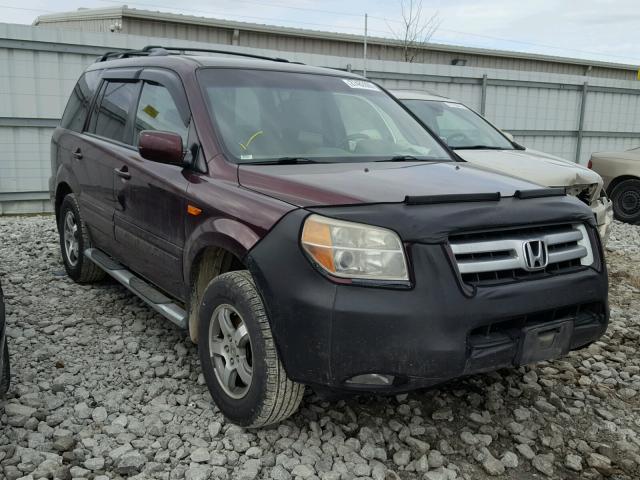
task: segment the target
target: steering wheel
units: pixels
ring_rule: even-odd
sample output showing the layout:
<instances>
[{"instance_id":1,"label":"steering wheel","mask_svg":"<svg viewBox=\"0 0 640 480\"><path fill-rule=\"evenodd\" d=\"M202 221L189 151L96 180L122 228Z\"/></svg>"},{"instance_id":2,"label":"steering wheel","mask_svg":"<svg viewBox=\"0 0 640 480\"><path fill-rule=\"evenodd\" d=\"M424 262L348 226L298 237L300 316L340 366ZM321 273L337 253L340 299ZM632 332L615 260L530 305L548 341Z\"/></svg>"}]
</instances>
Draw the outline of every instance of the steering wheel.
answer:
<instances>
[{"instance_id":1,"label":"steering wheel","mask_svg":"<svg viewBox=\"0 0 640 480\"><path fill-rule=\"evenodd\" d=\"M348 151L351 151L350 144L350 142L360 140L367 140L372 138L368 135L363 133L354 133L345 137L345 139L338 146Z\"/></svg>"},{"instance_id":2,"label":"steering wheel","mask_svg":"<svg viewBox=\"0 0 640 480\"><path fill-rule=\"evenodd\" d=\"M464 143L470 139L463 133L457 132L450 136L446 137L446 142L450 147L455 146L460 143Z\"/></svg>"}]
</instances>

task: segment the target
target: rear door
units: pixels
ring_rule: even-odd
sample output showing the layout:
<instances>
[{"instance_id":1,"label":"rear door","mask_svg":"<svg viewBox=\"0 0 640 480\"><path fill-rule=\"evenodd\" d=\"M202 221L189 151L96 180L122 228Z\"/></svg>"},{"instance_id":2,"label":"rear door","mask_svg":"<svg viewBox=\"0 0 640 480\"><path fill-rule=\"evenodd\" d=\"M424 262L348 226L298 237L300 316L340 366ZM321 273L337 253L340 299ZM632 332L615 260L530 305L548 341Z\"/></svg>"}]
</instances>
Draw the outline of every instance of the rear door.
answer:
<instances>
[{"instance_id":1,"label":"rear door","mask_svg":"<svg viewBox=\"0 0 640 480\"><path fill-rule=\"evenodd\" d=\"M59 166L67 170L74 181L73 190L80 205L81 213L90 230L95 244L100 246L108 238L112 239L113 196L104 183L111 182L111 170L105 166L105 155L90 155L92 141L85 135L86 127L94 99L100 87L102 70L95 70L83 73L73 90L62 118L60 127L53 136L53 146L56 150L53 176L57 175Z\"/></svg>"},{"instance_id":2,"label":"rear door","mask_svg":"<svg viewBox=\"0 0 640 480\"><path fill-rule=\"evenodd\" d=\"M135 271L174 296L181 298L183 294L182 261L185 237L185 218L187 210L186 192L188 182L182 167L144 160L134 148L126 157L121 158L117 168L121 175L115 179L114 190L116 199L115 222L115 237L126 263ZM171 72L160 69L145 69L141 75L141 91L133 113L132 145L137 145L138 135L142 130L157 130L178 133L183 139L183 146L187 145L190 115L185 93L179 78Z\"/></svg>"},{"instance_id":3,"label":"rear door","mask_svg":"<svg viewBox=\"0 0 640 480\"><path fill-rule=\"evenodd\" d=\"M76 157L76 171L81 173L81 206L84 215L92 230L92 237L97 246L113 255L118 254L114 240L114 212L115 208L114 185L114 170L122 163L122 159L132 155L131 136L132 115L140 87L140 83L136 78L141 69L115 69L103 72L103 79L83 135L83 143L80 150L73 152Z\"/></svg>"}]
</instances>

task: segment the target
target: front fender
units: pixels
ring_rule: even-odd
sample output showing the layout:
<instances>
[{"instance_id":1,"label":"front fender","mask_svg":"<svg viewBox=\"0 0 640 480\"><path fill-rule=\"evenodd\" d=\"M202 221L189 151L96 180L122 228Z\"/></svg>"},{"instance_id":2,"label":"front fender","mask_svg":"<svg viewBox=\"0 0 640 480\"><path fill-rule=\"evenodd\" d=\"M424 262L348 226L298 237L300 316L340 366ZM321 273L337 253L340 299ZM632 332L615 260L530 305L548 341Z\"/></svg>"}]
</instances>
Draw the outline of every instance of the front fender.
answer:
<instances>
[{"instance_id":1,"label":"front fender","mask_svg":"<svg viewBox=\"0 0 640 480\"><path fill-rule=\"evenodd\" d=\"M206 249L212 247L225 249L231 253L241 261L245 258L248 252L261 238L258 232L257 232L247 225L235 220L227 218L211 218L196 227L187 239L185 244L183 270L184 278L188 282L193 272L194 261L200 253Z\"/></svg>"}]
</instances>

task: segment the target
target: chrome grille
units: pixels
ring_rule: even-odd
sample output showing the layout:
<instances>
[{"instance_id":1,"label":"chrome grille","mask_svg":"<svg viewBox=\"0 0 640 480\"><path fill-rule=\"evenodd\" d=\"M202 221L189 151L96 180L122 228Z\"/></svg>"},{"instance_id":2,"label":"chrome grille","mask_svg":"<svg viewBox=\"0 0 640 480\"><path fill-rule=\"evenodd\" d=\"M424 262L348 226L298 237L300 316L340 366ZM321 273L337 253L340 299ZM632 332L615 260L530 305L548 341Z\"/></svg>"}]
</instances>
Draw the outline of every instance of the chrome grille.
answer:
<instances>
[{"instance_id":1,"label":"chrome grille","mask_svg":"<svg viewBox=\"0 0 640 480\"><path fill-rule=\"evenodd\" d=\"M592 264L594 260L591 243L585 226L581 224L568 224L497 231L492 231L451 236L449 242L459 272L464 282L475 285L482 284L513 281L566 272ZM541 241L544 249L540 254L544 256L544 266L538 265L532 266L530 257L531 249L527 249L527 243Z\"/></svg>"}]
</instances>

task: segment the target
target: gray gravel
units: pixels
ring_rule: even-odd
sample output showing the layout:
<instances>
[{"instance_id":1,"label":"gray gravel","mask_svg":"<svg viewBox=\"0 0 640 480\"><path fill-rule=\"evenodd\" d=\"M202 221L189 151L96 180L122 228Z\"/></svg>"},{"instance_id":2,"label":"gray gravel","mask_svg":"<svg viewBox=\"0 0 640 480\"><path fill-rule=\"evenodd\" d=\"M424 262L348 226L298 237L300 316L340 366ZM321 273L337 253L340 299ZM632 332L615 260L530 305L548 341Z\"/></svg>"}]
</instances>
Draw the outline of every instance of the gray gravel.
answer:
<instances>
[{"instance_id":1,"label":"gray gravel","mask_svg":"<svg viewBox=\"0 0 640 480\"><path fill-rule=\"evenodd\" d=\"M597 343L562 360L458 380L437 389L392 397L363 396L329 404L308 393L298 414L276 427L250 432L227 423L212 403L202 379L195 348L185 336L117 284L106 282L93 286L77 286L63 274L52 217L24 218L0 218L0 272L6 293L14 386L5 402L0 402L0 479L81 478L235 479L251 480L256 478L346 480L361 478L388 480L417 478L430 480L504 478L603 478L634 479L640 477L640 270L640 228L616 223L608 253L611 281L612 322L608 334Z\"/></svg>"}]
</instances>

